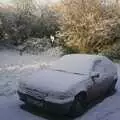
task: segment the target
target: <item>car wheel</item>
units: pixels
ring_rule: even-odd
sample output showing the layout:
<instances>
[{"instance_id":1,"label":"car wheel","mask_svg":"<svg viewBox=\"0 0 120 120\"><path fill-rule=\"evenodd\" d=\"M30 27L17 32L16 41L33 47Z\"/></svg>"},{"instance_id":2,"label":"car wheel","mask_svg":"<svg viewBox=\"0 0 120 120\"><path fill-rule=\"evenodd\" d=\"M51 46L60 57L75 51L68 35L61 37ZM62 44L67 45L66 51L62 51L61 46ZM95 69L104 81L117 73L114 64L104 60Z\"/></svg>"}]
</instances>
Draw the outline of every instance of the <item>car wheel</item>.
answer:
<instances>
[{"instance_id":1,"label":"car wheel","mask_svg":"<svg viewBox=\"0 0 120 120\"><path fill-rule=\"evenodd\" d=\"M118 79L114 80L112 84L109 88L107 92L108 95L113 94L115 91L115 86L117 82L117 80Z\"/></svg>"},{"instance_id":2,"label":"car wheel","mask_svg":"<svg viewBox=\"0 0 120 120\"><path fill-rule=\"evenodd\" d=\"M68 115L72 117L76 117L84 113L85 111L86 106L85 101L85 96L82 95L84 94L80 94L76 96L71 107L69 112Z\"/></svg>"}]
</instances>

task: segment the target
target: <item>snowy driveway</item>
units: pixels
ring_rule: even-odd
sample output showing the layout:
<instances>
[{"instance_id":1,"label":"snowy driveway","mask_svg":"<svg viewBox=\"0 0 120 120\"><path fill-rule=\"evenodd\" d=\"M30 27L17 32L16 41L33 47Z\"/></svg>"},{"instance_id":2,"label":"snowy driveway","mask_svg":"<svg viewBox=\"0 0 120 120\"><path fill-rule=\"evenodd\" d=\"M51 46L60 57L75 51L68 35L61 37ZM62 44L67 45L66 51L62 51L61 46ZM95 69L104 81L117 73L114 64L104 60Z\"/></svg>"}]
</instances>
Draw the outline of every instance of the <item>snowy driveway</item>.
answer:
<instances>
[{"instance_id":1,"label":"snowy driveway","mask_svg":"<svg viewBox=\"0 0 120 120\"><path fill-rule=\"evenodd\" d=\"M12 52L4 51L5 52L0 52L0 112L0 120L70 120L70 118L53 116L42 113L36 114L34 114L26 109L21 109L20 106L22 104L18 99L16 95L16 90L18 82L22 77L29 74L34 71L38 70L41 66L46 65L46 63L51 63L49 62L58 58L54 57L38 56L27 55L19 56L16 52ZM73 120L119 120L120 114L120 102L119 104L120 98L120 81L118 81L117 86L117 91L114 95L107 98L103 101L90 109L82 116L75 119ZM118 66L119 69L118 70L120 74L120 67Z\"/></svg>"}]
</instances>

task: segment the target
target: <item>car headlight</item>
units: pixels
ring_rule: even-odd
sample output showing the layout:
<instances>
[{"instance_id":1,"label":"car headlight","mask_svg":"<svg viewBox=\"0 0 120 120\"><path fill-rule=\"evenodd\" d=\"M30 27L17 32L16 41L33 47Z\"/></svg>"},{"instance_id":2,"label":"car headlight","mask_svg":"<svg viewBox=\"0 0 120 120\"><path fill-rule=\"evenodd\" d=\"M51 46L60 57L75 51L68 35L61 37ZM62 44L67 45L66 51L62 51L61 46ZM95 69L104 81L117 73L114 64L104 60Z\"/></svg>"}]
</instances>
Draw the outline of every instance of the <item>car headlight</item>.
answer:
<instances>
[{"instance_id":1,"label":"car headlight","mask_svg":"<svg viewBox=\"0 0 120 120\"><path fill-rule=\"evenodd\" d=\"M56 96L54 98L62 100L71 98L72 97L74 96L72 94L64 93L63 94L59 94Z\"/></svg>"},{"instance_id":2,"label":"car headlight","mask_svg":"<svg viewBox=\"0 0 120 120\"><path fill-rule=\"evenodd\" d=\"M69 98L73 96L65 95L60 95L59 98L61 100L68 99Z\"/></svg>"}]
</instances>

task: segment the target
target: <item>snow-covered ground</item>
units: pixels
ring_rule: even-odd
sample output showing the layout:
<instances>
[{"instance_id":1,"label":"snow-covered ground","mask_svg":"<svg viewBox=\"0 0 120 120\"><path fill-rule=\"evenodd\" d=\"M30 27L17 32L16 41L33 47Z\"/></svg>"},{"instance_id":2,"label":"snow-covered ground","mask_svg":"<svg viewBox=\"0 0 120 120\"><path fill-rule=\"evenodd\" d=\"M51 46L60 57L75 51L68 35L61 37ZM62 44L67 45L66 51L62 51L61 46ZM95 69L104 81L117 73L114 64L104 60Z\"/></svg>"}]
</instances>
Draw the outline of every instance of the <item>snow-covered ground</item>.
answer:
<instances>
[{"instance_id":1,"label":"snow-covered ground","mask_svg":"<svg viewBox=\"0 0 120 120\"><path fill-rule=\"evenodd\" d=\"M70 118L62 117L59 116L59 117L52 115L53 116L49 115L40 113L38 114L34 114L28 110L27 109L23 109L19 106L23 104L22 103L18 98L16 94L17 85L19 80L24 76L30 74L32 73L30 72L36 71L42 67L48 64L52 61L57 59L58 57L45 56L41 55L37 56L35 55L31 55L23 54L23 56L21 56L16 52L12 51L1 51L0 54L0 120L45 120L70 120ZM120 97L120 80L119 80L116 87L117 88L117 92L113 95L105 99L100 103L90 109L82 116L75 119L73 120L119 120L120 114L120 103L119 105ZM119 76L120 78L120 65L116 65L118 66L118 70Z\"/></svg>"},{"instance_id":2,"label":"snow-covered ground","mask_svg":"<svg viewBox=\"0 0 120 120\"><path fill-rule=\"evenodd\" d=\"M40 56L35 55L23 54L23 56L20 56L17 52L13 51L1 51L0 54L0 96L4 96L8 95L7 96L15 93L16 92L17 84L20 79L22 79L22 77L26 75L31 74L31 72L32 72L41 68L41 67L45 67L46 65L50 64L50 62L57 59L57 57L48 56L42 55L38 55Z\"/></svg>"}]
</instances>

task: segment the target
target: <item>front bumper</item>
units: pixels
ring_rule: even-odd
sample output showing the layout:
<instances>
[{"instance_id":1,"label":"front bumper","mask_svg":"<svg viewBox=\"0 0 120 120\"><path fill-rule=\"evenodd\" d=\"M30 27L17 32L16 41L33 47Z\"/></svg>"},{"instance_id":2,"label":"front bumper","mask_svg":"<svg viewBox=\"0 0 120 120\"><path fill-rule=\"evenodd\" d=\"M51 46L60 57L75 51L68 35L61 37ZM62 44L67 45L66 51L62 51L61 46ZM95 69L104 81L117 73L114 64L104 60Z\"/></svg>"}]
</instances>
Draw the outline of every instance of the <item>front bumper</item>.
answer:
<instances>
[{"instance_id":1,"label":"front bumper","mask_svg":"<svg viewBox=\"0 0 120 120\"><path fill-rule=\"evenodd\" d=\"M18 93L20 100L26 103L27 103L37 106L35 107L43 108L41 109L47 110L51 112L63 114L67 114L68 113L73 102L73 99L65 101L63 100L64 101L60 100L56 100L58 101L54 100L53 101L51 100L47 101L49 100L41 100L37 99L34 97L27 94L23 93L19 91L18 92Z\"/></svg>"}]
</instances>

